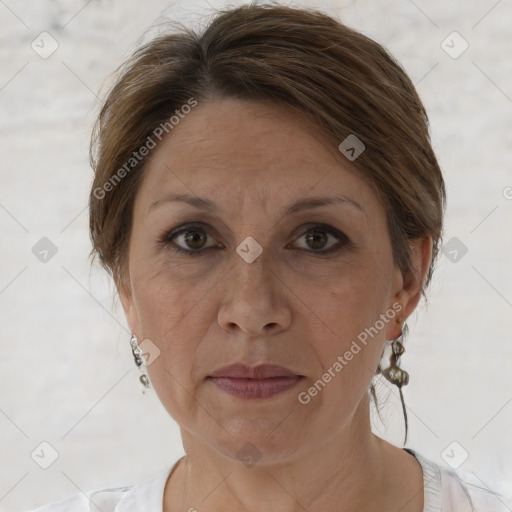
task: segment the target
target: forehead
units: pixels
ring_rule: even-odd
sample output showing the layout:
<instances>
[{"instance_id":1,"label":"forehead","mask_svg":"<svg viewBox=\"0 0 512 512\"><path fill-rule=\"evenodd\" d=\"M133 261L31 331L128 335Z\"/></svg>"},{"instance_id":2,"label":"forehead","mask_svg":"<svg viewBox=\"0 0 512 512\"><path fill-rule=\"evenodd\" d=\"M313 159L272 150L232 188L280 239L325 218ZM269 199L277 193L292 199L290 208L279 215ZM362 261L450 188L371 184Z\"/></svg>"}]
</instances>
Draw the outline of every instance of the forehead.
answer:
<instances>
[{"instance_id":1,"label":"forehead","mask_svg":"<svg viewBox=\"0 0 512 512\"><path fill-rule=\"evenodd\" d=\"M194 194L222 201L243 197L249 202L257 198L260 204L291 201L307 194L316 196L338 192L346 197L356 197L363 206L375 200L369 186L356 174L348 161L339 154L336 146L329 141L321 131L302 114L282 105L234 100L221 100L198 105L176 125L170 133L155 149L147 166L137 202L145 203L145 209L166 192Z\"/></svg>"}]
</instances>

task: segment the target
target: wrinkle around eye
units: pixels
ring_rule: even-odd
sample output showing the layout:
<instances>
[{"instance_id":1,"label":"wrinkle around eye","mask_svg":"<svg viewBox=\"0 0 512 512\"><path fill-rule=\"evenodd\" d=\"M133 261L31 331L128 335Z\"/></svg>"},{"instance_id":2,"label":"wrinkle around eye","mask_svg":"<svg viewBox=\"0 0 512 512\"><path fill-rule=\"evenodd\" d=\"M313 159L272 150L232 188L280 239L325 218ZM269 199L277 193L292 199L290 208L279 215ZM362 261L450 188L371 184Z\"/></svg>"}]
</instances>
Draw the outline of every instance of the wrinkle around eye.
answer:
<instances>
[{"instance_id":1,"label":"wrinkle around eye","mask_svg":"<svg viewBox=\"0 0 512 512\"><path fill-rule=\"evenodd\" d=\"M365 234L366 230L360 215L335 213L329 209L329 211L300 212L293 217L269 224L269 233L273 233L276 239L282 238L284 247L289 247L309 230L318 226L322 230L331 228L345 238L355 247L366 238ZM220 248L232 245L235 247L238 236L234 237L231 228L218 216L204 212L199 214L182 211L175 215L169 216L168 208L161 208L151 223L155 228L148 226L146 231L154 241L161 241L171 233L191 228L196 228L206 233L208 247L198 248L196 252L210 247L215 248L215 241ZM315 252L315 250L304 247L298 249L301 250ZM157 244L158 249L165 243ZM220 223L217 228L213 226Z\"/></svg>"},{"instance_id":2,"label":"wrinkle around eye","mask_svg":"<svg viewBox=\"0 0 512 512\"><path fill-rule=\"evenodd\" d=\"M309 223L296 229L300 233L294 236L293 240L286 245L284 249L296 249L300 252L316 256L328 256L333 255L347 248L353 248L353 244L346 234L327 224L317 223ZM179 255L183 255L192 257L201 256L211 252L215 249L222 249L226 247L222 243L218 244L212 243L208 244L208 239L212 242L216 240L215 236L210 233L207 226L202 223L194 223L192 224L184 224L165 232L159 237L158 244L167 248ZM204 233L207 243L201 247L186 247L185 239L182 246L179 242L180 237L184 237L188 233L195 233ZM326 239L326 247L315 248L308 246L306 239L308 235L315 232L323 234ZM299 242L303 239L303 245L301 248Z\"/></svg>"}]
</instances>

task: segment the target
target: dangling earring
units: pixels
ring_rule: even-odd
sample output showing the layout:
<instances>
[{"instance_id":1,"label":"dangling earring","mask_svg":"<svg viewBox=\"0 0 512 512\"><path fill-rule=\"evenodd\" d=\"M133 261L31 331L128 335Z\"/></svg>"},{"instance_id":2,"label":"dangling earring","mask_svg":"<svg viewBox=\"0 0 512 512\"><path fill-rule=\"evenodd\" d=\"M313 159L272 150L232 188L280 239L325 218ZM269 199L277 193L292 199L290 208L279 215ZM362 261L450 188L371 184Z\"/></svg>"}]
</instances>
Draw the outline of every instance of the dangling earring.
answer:
<instances>
[{"instance_id":1,"label":"dangling earring","mask_svg":"<svg viewBox=\"0 0 512 512\"><path fill-rule=\"evenodd\" d=\"M403 410L405 422L405 433L404 446L407 442L408 424L406 410L402 390L402 386L408 385L409 379L409 374L398 366L399 364L400 356L406 351L402 343L404 337L408 332L408 327L406 322L403 322L401 333L398 338L393 341L391 345L392 351L390 358L390 365L387 369L381 370L382 375L390 382L398 387ZM397 319L397 323L401 323L401 319Z\"/></svg>"},{"instance_id":2,"label":"dangling earring","mask_svg":"<svg viewBox=\"0 0 512 512\"><path fill-rule=\"evenodd\" d=\"M149 378L147 374L143 372L142 367L143 365L145 368L145 363L142 354L142 349L139 347L137 338L135 334L132 334L132 337L130 341L130 344L132 348L132 353L134 357L135 363L138 368L140 373L139 380L143 386L143 395L149 387Z\"/></svg>"}]
</instances>

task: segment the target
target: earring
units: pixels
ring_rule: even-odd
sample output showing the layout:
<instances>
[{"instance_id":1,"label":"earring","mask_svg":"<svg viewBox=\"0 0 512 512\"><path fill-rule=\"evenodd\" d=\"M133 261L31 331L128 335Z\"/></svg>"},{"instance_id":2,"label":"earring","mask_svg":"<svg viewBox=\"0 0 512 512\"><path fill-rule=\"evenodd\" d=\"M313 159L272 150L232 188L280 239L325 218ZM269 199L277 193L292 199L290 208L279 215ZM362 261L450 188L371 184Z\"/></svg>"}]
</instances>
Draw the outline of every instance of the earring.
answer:
<instances>
[{"instance_id":1,"label":"earring","mask_svg":"<svg viewBox=\"0 0 512 512\"><path fill-rule=\"evenodd\" d=\"M382 370L379 365L380 373L390 382L398 387L405 421L405 434L404 445L407 443L408 427L407 415L402 390L401 388L409 383L409 374L398 366L399 364L400 356L406 351L402 343L404 336L406 336L408 332L408 327L406 322L404 322L399 337L391 343L392 352L390 358L390 366L387 368ZM401 319L397 319L397 323L401 323Z\"/></svg>"},{"instance_id":2,"label":"earring","mask_svg":"<svg viewBox=\"0 0 512 512\"><path fill-rule=\"evenodd\" d=\"M149 387L149 378L147 374L143 372L142 367L146 365L142 356L142 350L138 344L137 336L133 333L131 338L130 343L132 349L132 353L134 357L135 363L138 368L140 373L139 380L143 386L143 395Z\"/></svg>"},{"instance_id":3,"label":"earring","mask_svg":"<svg viewBox=\"0 0 512 512\"><path fill-rule=\"evenodd\" d=\"M400 388L408 384L409 380L409 376L406 371L398 367L400 356L406 351L401 341L408 332L408 326L404 321L400 336L392 342L391 346L392 350L392 353L390 357L390 366L382 371L383 376L389 381Z\"/></svg>"}]
</instances>

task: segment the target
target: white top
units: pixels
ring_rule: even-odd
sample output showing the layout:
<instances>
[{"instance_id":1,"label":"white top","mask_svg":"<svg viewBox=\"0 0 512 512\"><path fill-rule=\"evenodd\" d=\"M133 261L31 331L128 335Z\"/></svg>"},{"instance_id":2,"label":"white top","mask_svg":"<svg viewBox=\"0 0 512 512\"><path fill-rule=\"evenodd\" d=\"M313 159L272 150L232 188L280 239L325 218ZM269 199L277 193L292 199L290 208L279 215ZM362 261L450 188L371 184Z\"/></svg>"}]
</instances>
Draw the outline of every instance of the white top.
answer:
<instances>
[{"instance_id":1,"label":"white top","mask_svg":"<svg viewBox=\"0 0 512 512\"><path fill-rule=\"evenodd\" d=\"M424 491L424 512L509 512L512 508L512 500L506 498L469 481L468 475L444 468L425 458L411 449L404 449L418 459L423 471ZM165 484L169 475L179 461L176 461L173 466L140 483L125 487L103 489L92 491L88 499L83 493L78 493L66 498L35 509L30 512L88 512L99 509L103 512L163 512L163 500Z\"/></svg>"}]
</instances>

